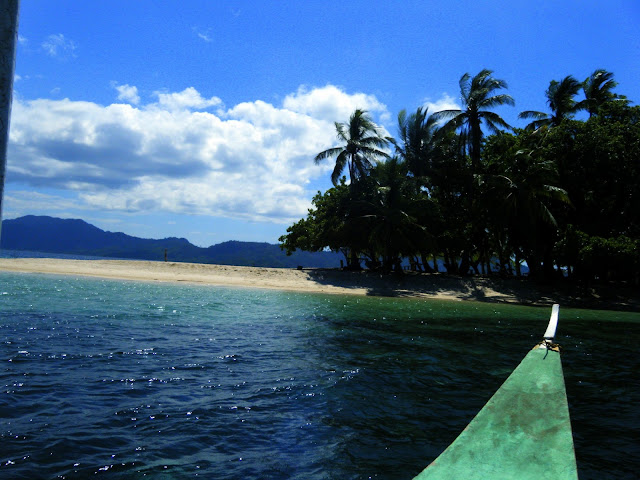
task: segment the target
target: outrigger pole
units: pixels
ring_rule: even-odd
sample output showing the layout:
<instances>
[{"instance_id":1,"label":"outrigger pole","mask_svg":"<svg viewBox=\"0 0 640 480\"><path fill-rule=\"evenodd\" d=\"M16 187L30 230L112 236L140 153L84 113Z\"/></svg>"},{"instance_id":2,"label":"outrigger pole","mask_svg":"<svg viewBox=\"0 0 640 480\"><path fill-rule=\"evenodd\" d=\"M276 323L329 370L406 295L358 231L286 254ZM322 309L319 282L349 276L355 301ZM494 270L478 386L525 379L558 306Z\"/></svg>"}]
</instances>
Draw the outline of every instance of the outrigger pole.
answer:
<instances>
[{"instance_id":1,"label":"outrigger pole","mask_svg":"<svg viewBox=\"0 0 640 480\"><path fill-rule=\"evenodd\" d=\"M15 57L17 40L18 24L19 0L0 0L0 237L1 239L2 216L5 178L12 99L15 64Z\"/></svg>"}]
</instances>

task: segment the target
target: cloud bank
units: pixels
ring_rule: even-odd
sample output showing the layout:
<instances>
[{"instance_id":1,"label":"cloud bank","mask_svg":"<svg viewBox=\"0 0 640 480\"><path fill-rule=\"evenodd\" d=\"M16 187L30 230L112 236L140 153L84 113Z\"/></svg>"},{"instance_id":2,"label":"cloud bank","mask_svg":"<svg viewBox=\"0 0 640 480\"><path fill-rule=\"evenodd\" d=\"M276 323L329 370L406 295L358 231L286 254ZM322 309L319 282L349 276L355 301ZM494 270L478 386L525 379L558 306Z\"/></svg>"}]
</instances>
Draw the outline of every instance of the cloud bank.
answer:
<instances>
[{"instance_id":1,"label":"cloud bank","mask_svg":"<svg viewBox=\"0 0 640 480\"><path fill-rule=\"evenodd\" d=\"M334 121L346 121L355 108L367 109L378 122L390 118L386 107L373 96L360 93L350 94L332 85L319 88L302 87L288 96L278 106L260 100L243 103L227 108L219 97L205 98L193 87L177 92L154 92L153 101L143 104L136 86L113 84L118 103L103 105L83 101L39 99L33 100L14 99L8 162L8 181L39 188L55 189L73 197L79 208L121 211L135 213L163 212L217 216L239 219L288 223L305 215L314 192L309 183L328 175L332 164L314 165L313 158L317 153L336 144Z\"/></svg>"}]
</instances>

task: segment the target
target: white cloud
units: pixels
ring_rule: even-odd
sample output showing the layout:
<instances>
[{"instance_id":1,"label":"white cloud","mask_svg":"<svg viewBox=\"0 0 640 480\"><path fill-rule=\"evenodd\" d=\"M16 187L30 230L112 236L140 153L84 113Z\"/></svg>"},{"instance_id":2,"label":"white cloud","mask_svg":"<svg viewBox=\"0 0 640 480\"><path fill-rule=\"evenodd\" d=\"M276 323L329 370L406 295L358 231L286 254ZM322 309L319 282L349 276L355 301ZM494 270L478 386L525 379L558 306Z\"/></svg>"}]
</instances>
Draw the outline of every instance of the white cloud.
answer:
<instances>
[{"instance_id":1,"label":"white cloud","mask_svg":"<svg viewBox=\"0 0 640 480\"><path fill-rule=\"evenodd\" d=\"M81 101L40 99L28 101L21 99L14 101L9 150L8 181L69 192L79 201L78 208L107 209L140 213L159 211L286 223L304 216L314 193L309 185L314 179L329 178L330 162L315 166L313 159L317 153L336 144L333 120L346 121L354 108L364 108L375 114L384 115L388 109L374 97L360 93L350 95L335 87L329 86L319 89L302 89L286 98L280 107L262 101L246 102L225 110L218 97L204 98L194 87L173 93L157 93L158 102L140 106L120 103L105 106ZM121 94L135 99L135 87L123 84ZM203 110L210 107L217 107L216 113Z\"/></svg>"},{"instance_id":2,"label":"white cloud","mask_svg":"<svg viewBox=\"0 0 640 480\"><path fill-rule=\"evenodd\" d=\"M434 101L427 99L423 102L423 106L428 108L429 113L433 113L445 110L457 110L461 109L460 104L453 98L449 94L444 93L441 98Z\"/></svg>"},{"instance_id":3,"label":"white cloud","mask_svg":"<svg viewBox=\"0 0 640 480\"><path fill-rule=\"evenodd\" d=\"M9 207L4 213L6 218L15 218L31 214L35 212L45 211L60 218L78 218L77 209L87 209L87 206L79 206L75 200L56 195L48 194L30 190L17 190L5 192L5 204Z\"/></svg>"},{"instance_id":4,"label":"white cloud","mask_svg":"<svg viewBox=\"0 0 640 480\"><path fill-rule=\"evenodd\" d=\"M208 43L212 42L213 40L210 34L210 30L204 31L201 30L197 27L192 27L192 31L202 40Z\"/></svg>"},{"instance_id":5,"label":"white cloud","mask_svg":"<svg viewBox=\"0 0 640 480\"><path fill-rule=\"evenodd\" d=\"M316 118L325 120L332 123L336 121L347 121L355 109L367 110L378 122L383 123L389 121L390 115L385 105L378 101L375 96L362 93L348 94L336 86L328 85L321 88L310 89L302 85L295 94L288 95L283 102L283 107L293 111L306 114Z\"/></svg>"},{"instance_id":6,"label":"white cloud","mask_svg":"<svg viewBox=\"0 0 640 480\"><path fill-rule=\"evenodd\" d=\"M50 57L65 58L75 57L75 49L77 48L75 42L66 38L63 34L54 34L49 36L42 42L41 46Z\"/></svg>"},{"instance_id":7,"label":"white cloud","mask_svg":"<svg viewBox=\"0 0 640 480\"><path fill-rule=\"evenodd\" d=\"M123 101L136 105L140 102L140 98L137 87L128 85L129 84L119 85L112 83L113 87L117 90L118 94L117 99Z\"/></svg>"},{"instance_id":8,"label":"white cloud","mask_svg":"<svg viewBox=\"0 0 640 480\"><path fill-rule=\"evenodd\" d=\"M155 94L158 98L158 106L163 109L173 110L188 109L206 109L215 106L220 106L223 102L217 97L212 97L208 99L203 98L197 90L191 86L181 92L169 93L159 92L155 92Z\"/></svg>"}]
</instances>

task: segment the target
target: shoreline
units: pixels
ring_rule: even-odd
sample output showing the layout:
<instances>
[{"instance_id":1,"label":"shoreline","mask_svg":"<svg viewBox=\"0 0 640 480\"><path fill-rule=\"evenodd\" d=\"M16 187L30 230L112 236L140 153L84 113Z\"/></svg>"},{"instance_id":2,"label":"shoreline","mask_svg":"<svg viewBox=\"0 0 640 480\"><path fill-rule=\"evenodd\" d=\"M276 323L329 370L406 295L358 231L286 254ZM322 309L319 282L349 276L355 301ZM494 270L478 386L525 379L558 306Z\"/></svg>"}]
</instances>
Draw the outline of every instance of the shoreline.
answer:
<instances>
[{"instance_id":1,"label":"shoreline","mask_svg":"<svg viewBox=\"0 0 640 480\"><path fill-rule=\"evenodd\" d=\"M312 293L354 295L506 303L534 306L547 306L557 302L569 307L612 310L640 311L640 300L636 291L633 295L632 289L609 288L604 287L589 292L587 297L579 296L565 285L551 286L540 286L527 279L487 277L461 277L443 273L431 274L408 272L403 275L384 275L368 271L353 272L334 269L291 269L134 260L80 260L49 258L0 258L0 271L49 274L172 283L184 283L219 286L257 288Z\"/></svg>"}]
</instances>

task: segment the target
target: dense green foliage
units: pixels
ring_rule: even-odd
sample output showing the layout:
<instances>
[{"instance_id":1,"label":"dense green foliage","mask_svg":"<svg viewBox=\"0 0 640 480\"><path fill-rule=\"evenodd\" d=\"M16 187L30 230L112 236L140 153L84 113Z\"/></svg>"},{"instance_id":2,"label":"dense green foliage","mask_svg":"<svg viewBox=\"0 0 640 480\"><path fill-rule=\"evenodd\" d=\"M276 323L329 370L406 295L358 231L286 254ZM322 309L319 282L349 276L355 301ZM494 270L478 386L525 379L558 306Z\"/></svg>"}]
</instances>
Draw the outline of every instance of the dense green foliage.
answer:
<instances>
[{"instance_id":1,"label":"dense green foliage","mask_svg":"<svg viewBox=\"0 0 640 480\"><path fill-rule=\"evenodd\" d=\"M491 109L501 105L514 105L511 96L496 91L508 88L505 82L494 78L488 69L473 77L466 73L459 81L464 108L431 114L419 107L413 115L402 111L398 116L398 139L383 138L366 113L357 109L347 124L335 123L339 140L345 145L320 152L315 161L336 157L332 188L315 196L308 216L292 225L280 239L283 250L342 251L350 268L366 267L388 271L399 268L403 260L418 270L432 271L442 265L451 273L499 273L503 275L521 275L525 262L531 276L548 279L564 273L583 280L621 280L638 282L640 265L640 109L612 90L616 87L612 73L598 69L582 83L571 76L552 82L545 93L551 113L527 111L519 115L533 120L525 129L513 129ZM348 165L350 182L339 176ZM394 156L383 154L385 145Z\"/></svg>"}]
</instances>

